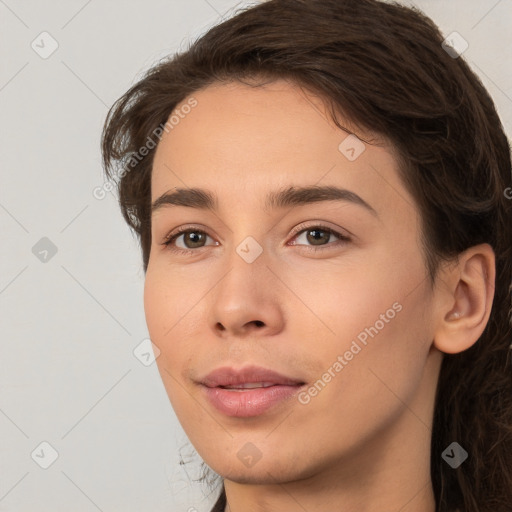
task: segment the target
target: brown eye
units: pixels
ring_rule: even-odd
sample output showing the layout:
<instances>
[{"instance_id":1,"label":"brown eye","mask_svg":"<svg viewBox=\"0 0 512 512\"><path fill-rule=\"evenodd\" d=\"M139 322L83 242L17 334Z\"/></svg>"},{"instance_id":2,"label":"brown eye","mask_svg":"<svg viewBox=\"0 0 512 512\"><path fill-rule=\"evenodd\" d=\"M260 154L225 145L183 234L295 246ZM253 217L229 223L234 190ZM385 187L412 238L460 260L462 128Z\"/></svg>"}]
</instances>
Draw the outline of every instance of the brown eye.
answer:
<instances>
[{"instance_id":1,"label":"brown eye","mask_svg":"<svg viewBox=\"0 0 512 512\"><path fill-rule=\"evenodd\" d=\"M183 241L186 248L195 248L200 247L205 243L207 235L205 233L197 231L188 231L183 233L182 232L183 237Z\"/></svg>"},{"instance_id":2,"label":"brown eye","mask_svg":"<svg viewBox=\"0 0 512 512\"><path fill-rule=\"evenodd\" d=\"M204 231L188 228L190 229L180 229L178 232L167 237L163 244L173 251L180 252L195 252L193 251L204 247L208 236ZM180 238L184 238L181 242L177 243Z\"/></svg>"},{"instance_id":3,"label":"brown eye","mask_svg":"<svg viewBox=\"0 0 512 512\"><path fill-rule=\"evenodd\" d=\"M311 226L299 232L295 237L295 241L293 245L299 245L304 246L308 249L316 250L317 248L320 250L324 248L323 246L328 246L327 249L331 246L336 246L350 241L350 238L339 233L327 227L318 225L319 226ZM338 241L330 242L331 236L338 238Z\"/></svg>"},{"instance_id":4,"label":"brown eye","mask_svg":"<svg viewBox=\"0 0 512 512\"><path fill-rule=\"evenodd\" d=\"M324 241L327 244L329 240L332 233L333 232L325 230L319 229L306 229L307 236L306 237L308 241L314 245L323 245Z\"/></svg>"}]
</instances>

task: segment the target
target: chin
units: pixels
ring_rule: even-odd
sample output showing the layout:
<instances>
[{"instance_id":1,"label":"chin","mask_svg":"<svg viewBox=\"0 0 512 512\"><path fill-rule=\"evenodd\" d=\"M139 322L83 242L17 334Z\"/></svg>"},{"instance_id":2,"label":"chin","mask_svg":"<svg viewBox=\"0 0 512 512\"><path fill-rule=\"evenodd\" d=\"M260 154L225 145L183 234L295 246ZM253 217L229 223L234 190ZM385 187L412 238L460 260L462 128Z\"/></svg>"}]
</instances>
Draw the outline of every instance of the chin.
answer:
<instances>
[{"instance_id":1,"label":"chin","mask_svg":"<svg viewBox=\"0 0 512 512\"><path fill-rule=\"evenodd\" d=\"M272 485L278 483L283 483L295 480L300 478L297 476L289 474L284 475L273 467L269 466L270 467L257 469L255 468L238 468L229 472L223 473L219 473L223 478L239 484L262 485Z\"/></svg>"},{"instance_id":2,"label":"chin","mask_svg":"<svg viewBox=\"0 0 512 512\"><path fill-rule=\"evenodd\" d=\"M214 471L222 477L229 480L240 484L267 485L290 482L305 479L315 474L315 468L307 468L301 469L297 463L290 465L289 459L283 467L284 459L277 456L269 458L265 461L262 459L256 463L251 467L247 467L236 457L229 466L225 463L217 464L210 466Z\"/></svg>"}]
</instances>

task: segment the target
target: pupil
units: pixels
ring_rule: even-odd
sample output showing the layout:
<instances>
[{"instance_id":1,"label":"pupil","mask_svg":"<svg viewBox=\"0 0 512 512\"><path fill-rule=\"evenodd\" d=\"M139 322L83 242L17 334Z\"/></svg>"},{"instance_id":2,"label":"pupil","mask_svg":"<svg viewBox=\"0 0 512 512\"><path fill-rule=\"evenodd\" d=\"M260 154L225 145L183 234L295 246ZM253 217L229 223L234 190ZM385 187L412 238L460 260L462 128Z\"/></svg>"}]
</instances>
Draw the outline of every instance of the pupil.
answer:
<instances>
[{"instance_id":1,"label":"pupil","mask_svg":"<svg viewBox=\"0 0 512 512\"><path fill-rule=\"evenodd\" d=\"M203 238L203 233L191 232L187 234L190 240L191 239L192 246L195 247L194 244L202 242L201 241L202 236Z\"/></svg>"},{"instance_id":2,"label":"pupil","mask_svg":"<svg viewBox=\"0 0 512 512\"><path fill-rule=\"evenodd\" d=\"M314 230L309 230L309 233L313 233L317 234L324 233L326 234L322 237L320 234L320 237L313 235L312 240L308 240L315 242L322 241L322 238L326 239L327 242L330 234L326 231L313 229ZM317 244L315 245L319 245L321 244ZM309 239L309 234L308 237Z\"/></svg>"}]
</instances>

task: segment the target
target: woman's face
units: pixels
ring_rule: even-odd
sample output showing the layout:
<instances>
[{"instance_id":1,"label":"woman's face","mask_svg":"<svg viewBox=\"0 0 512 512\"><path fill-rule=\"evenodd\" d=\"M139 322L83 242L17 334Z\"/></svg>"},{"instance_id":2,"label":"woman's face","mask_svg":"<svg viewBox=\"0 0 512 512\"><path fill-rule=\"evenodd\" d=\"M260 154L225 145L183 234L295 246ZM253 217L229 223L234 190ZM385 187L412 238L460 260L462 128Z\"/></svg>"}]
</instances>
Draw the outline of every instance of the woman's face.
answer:
<instances>
[{"instance_id":1,"label":"woman's face","mask_svg":"<svg viewBox=\"0 0 512 512\"><path fill-rule=\"evenodd\" d=\"M389 147L365 144L334 126L321 101L283 80L258 88L236 83L212 86L195 94L194 107L183 109L157 147L152 174L152 201L181 190L181 196L162 200L152 215L152 244L145 285L145 310L150 337L161 353L156 362L172 405L188 437L207 464L224 477L239 482L269 483L302 479L344 468L347 478L357 476L355 469L380 461L379 447L393 445L404 457L413 442L428 438L441 353L433 349L433 298L420 245L420 220L416 204L399 179L396 163ZM191 190L200 189L215 199L208 205L204 196ZM180 227L189 230L163 245ZM318 191L300 193L300 189L312 187Z\"/></svg>"}]
</instances>

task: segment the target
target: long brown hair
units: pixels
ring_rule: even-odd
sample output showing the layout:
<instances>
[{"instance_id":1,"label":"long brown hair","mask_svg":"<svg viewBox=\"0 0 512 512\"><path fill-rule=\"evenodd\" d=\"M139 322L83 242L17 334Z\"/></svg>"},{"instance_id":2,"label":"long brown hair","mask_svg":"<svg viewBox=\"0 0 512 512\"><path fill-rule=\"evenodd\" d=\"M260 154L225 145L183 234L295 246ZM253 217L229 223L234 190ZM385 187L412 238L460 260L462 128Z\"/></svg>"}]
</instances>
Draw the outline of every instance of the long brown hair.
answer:
<instances>
[{"instance_id":1,"label":"long brown hair","mask_svg":"<svg viewBox=\"0 0 512 512\"><path fill-rule=\"evenodd\" d=\"M242 11L213 28L183 51L156 64L113 105L106 120L102 140L103 161L107 177L117 182L121 212L140 239L145 272L151 247L150 190L154 147L141 157L142 149L162 128L177 105L214 82L247 81L254 85L284 77L323 98L337 127L344 128L337 119L338 113L363 130L368 129L389 139L397 151L402 180L415 199L421 214L425 262L433 284L440 261L452 258L471 246L489 242L497 256L495 294L490 319L480 339L468 351L444 356L437 390L431 446L431 474L438 512L459 509L466 512L511 511L512 501L512 367L511 363L512 201L512 179L510 147L491 97L463 59L445 50L439 29L430 19L415 9L376 0L270 0ZM455 440L470 454L468 460L453 470L440 455Z\"/></svg>"}]
</instances>

